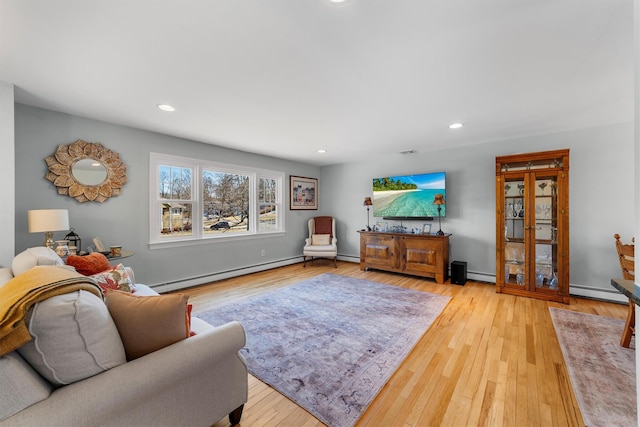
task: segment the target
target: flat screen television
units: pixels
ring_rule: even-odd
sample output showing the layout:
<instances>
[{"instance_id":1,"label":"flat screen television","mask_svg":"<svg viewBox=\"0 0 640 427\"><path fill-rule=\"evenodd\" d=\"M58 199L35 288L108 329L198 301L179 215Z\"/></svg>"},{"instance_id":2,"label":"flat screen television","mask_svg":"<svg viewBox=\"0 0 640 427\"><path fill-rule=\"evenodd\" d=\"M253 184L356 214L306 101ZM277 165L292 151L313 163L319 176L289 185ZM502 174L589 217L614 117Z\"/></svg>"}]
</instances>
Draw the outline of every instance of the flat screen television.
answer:
<instances>
[{"instance_id":1,"label":"flat screen television","mask_svg":"<svg viewBox=\"0 0 640 427\"><path fill-rule=\"evenodd\" d=\"M438 216L438 205L433 204L436 194L442 194L446 202L446 172L437 172L420 174L373 178L373 216L388 219L432 219ZM441 205L441 217L446 217L446 205Z\"/></svg>"}]
</instances>

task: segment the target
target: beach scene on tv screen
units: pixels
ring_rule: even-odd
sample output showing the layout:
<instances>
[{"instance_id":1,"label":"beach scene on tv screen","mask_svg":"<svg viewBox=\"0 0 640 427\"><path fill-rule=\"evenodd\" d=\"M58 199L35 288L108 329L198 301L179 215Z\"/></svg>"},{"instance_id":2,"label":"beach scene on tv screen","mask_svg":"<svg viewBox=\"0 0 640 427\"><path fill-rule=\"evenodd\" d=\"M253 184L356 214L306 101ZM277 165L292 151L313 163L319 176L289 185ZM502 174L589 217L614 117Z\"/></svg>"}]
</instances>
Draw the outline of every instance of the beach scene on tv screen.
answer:
<instances>
[{"instance_id":1,"label":"beach scene on tv screen","mask_svg":"<svg viewBox=\"0 0 640 427\"><path fill-rule=\"evenodd\" d=\"M438 217L437 205L433 203L436 194L443 194L446 201L445 172L396 176L373 179L373 217ZM445 216L446 205L441 205L441 217Z\"/></svg>"}]
</instances>

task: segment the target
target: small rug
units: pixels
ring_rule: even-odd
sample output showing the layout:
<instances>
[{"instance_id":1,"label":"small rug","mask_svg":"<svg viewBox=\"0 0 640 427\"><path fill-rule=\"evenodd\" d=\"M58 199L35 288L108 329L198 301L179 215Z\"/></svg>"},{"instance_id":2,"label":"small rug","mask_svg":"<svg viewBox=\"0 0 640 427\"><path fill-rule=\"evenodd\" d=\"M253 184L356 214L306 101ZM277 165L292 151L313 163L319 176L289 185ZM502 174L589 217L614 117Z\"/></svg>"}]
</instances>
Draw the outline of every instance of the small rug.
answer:
<instances>
[{"instance_id":1,"label":"small rug","mask_svg":"<svg viewBox=\"0 0 640 427\"><path fill-rule=\"evenodd\" d=\"M216 326L235 319L244 326L247 337L246 347L241 351L246 360L250 372L307 410L324 423L333 427L352 427L397 368L448 303L449 297L327 273L278 290L241 300L196 316Z\"/></svg>"},{"instance_id":2,"label":"small rug","mask_svg":"<svg viewBox=\"0 0 640 427\"><path fill-rule=\"evenodd\" d=\"M635 352L634 348L624 348L619 345L621 335L625 322L621 320L556 308L550 308L551 315L582 415L586 426L637 426L636 403Z\"/></svg>"}]
</instances>

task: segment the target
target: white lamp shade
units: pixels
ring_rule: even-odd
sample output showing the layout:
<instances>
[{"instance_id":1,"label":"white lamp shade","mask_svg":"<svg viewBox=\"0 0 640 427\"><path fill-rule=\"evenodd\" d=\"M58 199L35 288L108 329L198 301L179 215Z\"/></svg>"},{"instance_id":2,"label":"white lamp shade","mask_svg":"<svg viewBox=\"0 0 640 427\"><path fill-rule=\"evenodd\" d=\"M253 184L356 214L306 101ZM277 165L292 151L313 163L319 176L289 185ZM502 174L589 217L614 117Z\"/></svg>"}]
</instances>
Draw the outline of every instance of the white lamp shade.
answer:
<instances>
[{"instance_id":1,"label":"white lamp shade","mask_svg":"<svg viewBox=\"0 0 640 427\"><path fill-rule=\"evenodd\" d=\"M30 233L41 232L57 231L69 229L69 224L68 209L43 209L41 210L28 210L28 228Z\"/></svg>"}]
</instances>

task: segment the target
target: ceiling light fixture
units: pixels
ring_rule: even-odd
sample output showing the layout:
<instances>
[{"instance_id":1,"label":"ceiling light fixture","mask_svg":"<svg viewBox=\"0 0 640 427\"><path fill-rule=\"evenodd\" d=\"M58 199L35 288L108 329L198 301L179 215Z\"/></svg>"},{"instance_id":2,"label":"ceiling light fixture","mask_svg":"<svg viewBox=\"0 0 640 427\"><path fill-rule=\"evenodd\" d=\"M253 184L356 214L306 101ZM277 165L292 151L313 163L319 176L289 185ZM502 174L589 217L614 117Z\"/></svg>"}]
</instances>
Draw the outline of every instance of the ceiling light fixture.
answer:
<instances>
[{"instance_id":1,"label":"ceiling light fixture","mask_svg":"<svg viewBox=\"0 0 640 427\"><path fill-rule=\"evenodd\" d=\"M463 123L454 123L448 126L450 127L448 128L453 129L458 129L462 127L463 127Z\"/></svg>"},{"instance_id":2,"label":"ceiling light fixture","mask_svg":"<svg viewBox=\"0 0 640 427\"><path fill-rule=\"evenodd\" d=\"M328 151L324 149L320 149L316 151L319 152L317 153L323 154L327 152Z\"/></svg>"},{"instance_id":3,"label":"ceiling light fixture","mask_svg":"<svg viewBox=\"0 0 640 427\"><path fill-rule=\"evenodd\" d=\"M168 104L158 104L157 107L158 108L163 111L170 112L176 111L174 110L176 109L172 106Z\"/></svg>"}]
</instances>

